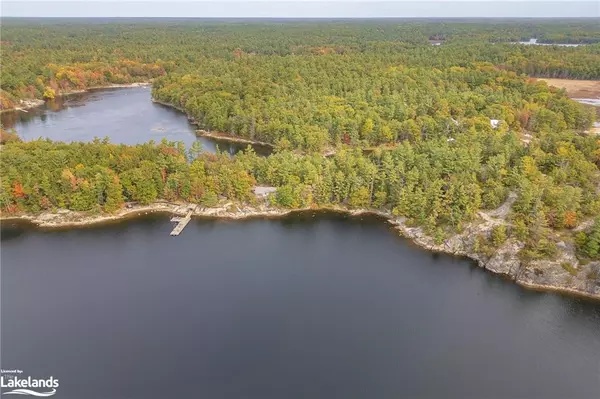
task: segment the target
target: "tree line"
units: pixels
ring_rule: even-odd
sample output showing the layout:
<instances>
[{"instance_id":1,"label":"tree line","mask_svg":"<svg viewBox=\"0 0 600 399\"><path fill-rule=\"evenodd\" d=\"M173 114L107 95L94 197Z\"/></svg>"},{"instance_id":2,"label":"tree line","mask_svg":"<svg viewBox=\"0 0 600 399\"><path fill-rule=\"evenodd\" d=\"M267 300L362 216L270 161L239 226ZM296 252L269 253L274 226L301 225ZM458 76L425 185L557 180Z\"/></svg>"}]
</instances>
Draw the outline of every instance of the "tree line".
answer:
<instances>
[{"instance_id":1,"label":"tree line","mask_svg":"<svg viewBox=\"0 0 600 399\"><path fill-rule=\"evenodd\" d=\"M64 143L41 140L27 142L11 141L3 146L1 161L3 172L0 206L5 214L33 213L61 208L93 212L115 212L130 201L147 204L159 199L190 202L212 207L226 199L244 203L256 204L252 189L256 184L278 187L270 200L273 206L292 208L339 205L351 208L386 210L408 219L409 223L424 227L427 232L441 239L461 230L476 217L478 210L497 208L513 191L517 196L509 220L511 225L510 234L526 242L532 257L550 256L554 250L555 232L572 230L583 221L600 214L600 199L597 189L599 183L600 143L596 138L567 131L542 133L525 148L516 133L493 131L482 134L471 129L456 135L455 142L439 137L417 142L404 141L392 149L377 148L368 154L356 147L343 146L332 157L281 150L267 157L258 156L250 148L232 157L225 153L211 154L203 152L198 143L186 150L182 143L164 141L133 146L110 144L107 139L86 143ZM577 237L582 247L594 258L595 230L589 236Z\"/></svg>"},{"instance_id":2,"label":"tree line","mask_svg":"<svg viewBox=\"0 0 600 399\"><path fill-rule=\"evenodd\" d=\"M3 109L14 107L18 100L49 97L74 88L81 89L91 86L148 80L164 74L197 72L199 66L214 60L231 61L244 55L262 58L268 63L281 64L280 57L297 56L307 57L331 54L379 58L383 54L395 64L410 67L446 69L454 66L469 67L472 62L489 63L501 68L534 76L585 79L600 79L600 30L596 21L539 21L533 22L497 21L493 23L478 21L352 21L276 23L229 23L177 21L141 22L133 24L90 21L65 23L49 20L32 22L18 19L2 19L3 34L0 43L3 55L0 60L3 78L0 84L0 104ZM523 46L506 43L532 38L547 43L577 43L586 45L574 48L547 46ZM431 41L443 42L442 46L432 46Z\"/></svg>"}]
</instances>

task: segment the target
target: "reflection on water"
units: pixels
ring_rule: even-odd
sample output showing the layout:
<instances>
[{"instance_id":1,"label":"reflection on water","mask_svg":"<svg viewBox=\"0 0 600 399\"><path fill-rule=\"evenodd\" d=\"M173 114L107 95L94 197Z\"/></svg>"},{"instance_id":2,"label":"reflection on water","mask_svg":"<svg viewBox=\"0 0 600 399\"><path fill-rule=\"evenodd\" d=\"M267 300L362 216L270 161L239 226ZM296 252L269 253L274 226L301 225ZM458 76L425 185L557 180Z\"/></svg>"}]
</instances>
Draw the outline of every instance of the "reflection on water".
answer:
<instances>
[{"instance_id":1,"label":"reflection on water","mask_svg":"<svg viewBox=\"0 0 600 399\"><path fill-rule=\"evenodd\" d=\"M205 151L214 153L218 149L232 154L247 147L247 144L239 145L196 136L194 126L190 124L185 115L178 111L151 101L151 89L147 87L128 88L97 90L60 97L47 102L41 107L25 111L1 113L1 123L7 128L14 128L23 140L34 140L40 138L49 138L56 141L91 141L95 138L109 138L113 143L134 144L143 143L153 140L159 143L164 137L169 141L182 141L188 149L194 141L200 141ZM267 154L270 149L257 146L254 150L260 154Z\"/></svg>"}]
</instances>

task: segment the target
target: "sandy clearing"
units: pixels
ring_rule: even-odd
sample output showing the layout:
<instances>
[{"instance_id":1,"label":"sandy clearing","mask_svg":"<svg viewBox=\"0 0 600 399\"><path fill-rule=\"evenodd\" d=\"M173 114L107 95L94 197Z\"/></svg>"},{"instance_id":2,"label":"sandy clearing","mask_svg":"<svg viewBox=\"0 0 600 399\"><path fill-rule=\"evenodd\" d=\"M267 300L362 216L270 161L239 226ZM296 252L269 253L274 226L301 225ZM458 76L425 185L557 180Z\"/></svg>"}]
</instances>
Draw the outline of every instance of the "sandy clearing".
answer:
<instances>
[{"instance_id":1,"label":"sandy clearing","mask_svg":"<svg viewBox=\"0 0 600 399\"><path fill-rule=\"evenodd\" d=\"M537 80L545 81L550 86L566 89L568 95L573 98L596 98L600 97L600 80L585 80L563 79L537 78Z\"/></svg>"}]
</instances>

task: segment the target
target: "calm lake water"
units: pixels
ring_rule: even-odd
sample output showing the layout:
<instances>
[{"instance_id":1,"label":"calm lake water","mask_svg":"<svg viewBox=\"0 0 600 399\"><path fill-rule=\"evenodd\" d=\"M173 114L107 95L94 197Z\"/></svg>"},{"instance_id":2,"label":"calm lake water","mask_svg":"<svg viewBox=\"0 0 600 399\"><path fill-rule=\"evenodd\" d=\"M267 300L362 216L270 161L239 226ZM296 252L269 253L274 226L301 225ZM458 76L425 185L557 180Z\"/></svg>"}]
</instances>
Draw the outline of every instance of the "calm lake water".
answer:
<instances>
[{"instance_id":1,"label":"calm lake water","mask_svg":"<svg viewBox=\"0 0 600 399\"><path fill-rule=\"evenodd\" d=\"M369 398L576 398L600 398L600 303L529 291L477 267L470 261L424 251L403 240L381 220L350 218L329 214L302 214L279 220L219 221L194 219L179 238L169 237L172 225L164 215L79 230L47 231L4 226L1 250L2 368L18 368L33 376L59 378L60 385L54 398L96 399L209 398Z\"/></svg>"},{"instance_id":2,"label":"calm lake water","mask_svg":"<svg viewBox=\"0 0 600 399\"><path fill-rule=\"evenodd\" d=\"M515 42L515 43L527 45L549 46L572 47L577 47L581 45L581 44L560 43L539 43L536 38L532 38L528 41L523 41Z\"/></svg>"},{"instance_id":3,"label":"calm lake water","mask_svg":"<svg viewBox=\"0 0 600 399\"><path fill-rule=\"evenodd\" d=\"M115 143L134 144L143 143L153 140L159 143L163 137L170 141L182 141L188 149L194 141L200 141L205 151L216 152L217 144L220 150L234 153L247 147L247 145L238 145L196 136L194 127L183 113L151 101L151 87L145 87L94 90L89 92L61 97L41 107L22 112L1 113L1 122L7 128L14 128L23 140L33 140L42 137L58 141L91 141L96 137L100 138L109 137L110 141ZM254 149L259 153L265 153L266 149L258 147Z\"/></svg>"}]
</instances>

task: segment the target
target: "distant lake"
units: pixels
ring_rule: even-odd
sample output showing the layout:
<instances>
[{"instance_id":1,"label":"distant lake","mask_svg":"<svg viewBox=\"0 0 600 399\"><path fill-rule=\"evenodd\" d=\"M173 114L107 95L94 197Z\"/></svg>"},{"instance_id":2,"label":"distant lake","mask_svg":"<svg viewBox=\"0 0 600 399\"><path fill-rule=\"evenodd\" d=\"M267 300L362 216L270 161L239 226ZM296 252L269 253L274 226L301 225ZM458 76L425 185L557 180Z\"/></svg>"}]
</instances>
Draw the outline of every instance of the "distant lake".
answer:
<instances>
[{"instance_id":1,"label":"distant lake","mask_svg":"<svg viewBox=\"0 0 600 399\"><path fill-rule=\"evenodd\" d=\"M48 102L41 107L25 111L1 113L2 124L7 128L14 128L23 140L33 140L42 137L58 141L91 141L96 137L101 138L108 137L112 143L135 144L143 143L153 140L159 143L163 137L170 141L182 141L188 149L194 141L200 141L205 151L216 152L217 145L220 150L234 153L247 147L247 145L239 145L196 136L194 127L183 113L169 107L151 102L151 87L137 87L133 88L103 89L65 96ZM254 147L258 153L264 153L267 149Z\"/></svg>"},{"instance_id":2,"label":"distant lake","mask_svg":"<svg viewBox=\"0 0 600 399\"><path fill-rule=\"evenodd\" d=\"M589 399L600 398L600 303L553 294L530 291L476 266L469 260L427 252L411 244L378 218L303 213L276 220L221 221L195 218L178 238L168 236L172 226L165 214L85 229L48 231L3 222L1 253L1 322L2 368L18 368L33 376L58 378L60 382L55 398L78 399L248 398L273 399L382 398Z\"/></svg>"},{"instance_id":3,"label":"distant lake","mask_svg":"<svg viewBox=\"0 0 600 399\"><path fill-rule=\"evenodd\" d=\"M539 43L536 38L532 38L528 41L524 41L514 42L512 43L519 44L529 45L548 46L552 46L571 47L577 47L582 45L580 44L559 43Z\"/></svg>"},{"instance_id":4,"label":"distant lake","mask_svg":"<svg viewBox=\"0 0 600 399\"><path fill-rule=\"evenodd\" d=\"M572 100L574 100L583 104L591 105L593 106L600 107L600 98L595 99L593 98L575 98Z\"/></svg>"}]
</instances>

